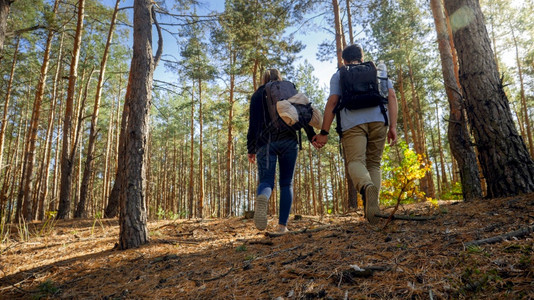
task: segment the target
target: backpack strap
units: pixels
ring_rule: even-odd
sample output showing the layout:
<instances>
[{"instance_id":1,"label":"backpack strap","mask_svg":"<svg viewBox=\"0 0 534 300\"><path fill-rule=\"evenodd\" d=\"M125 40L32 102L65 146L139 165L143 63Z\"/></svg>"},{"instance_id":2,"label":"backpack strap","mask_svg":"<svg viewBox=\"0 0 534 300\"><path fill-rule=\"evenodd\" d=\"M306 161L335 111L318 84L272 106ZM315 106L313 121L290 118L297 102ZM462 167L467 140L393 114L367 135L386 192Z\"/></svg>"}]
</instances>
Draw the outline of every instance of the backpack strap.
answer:
<instances>
[{"instance_id":1,"label":"backpack strap","mask_svg":"<svg viewBox=\"0 0 534 300\"><path fill-rule=\"evenodd\" d=\"M382 115L383 113L385 126L388 126L389 124L387 113L387 110L384 104L382 103L379 105Z\"/></svg>"}]
</instances>

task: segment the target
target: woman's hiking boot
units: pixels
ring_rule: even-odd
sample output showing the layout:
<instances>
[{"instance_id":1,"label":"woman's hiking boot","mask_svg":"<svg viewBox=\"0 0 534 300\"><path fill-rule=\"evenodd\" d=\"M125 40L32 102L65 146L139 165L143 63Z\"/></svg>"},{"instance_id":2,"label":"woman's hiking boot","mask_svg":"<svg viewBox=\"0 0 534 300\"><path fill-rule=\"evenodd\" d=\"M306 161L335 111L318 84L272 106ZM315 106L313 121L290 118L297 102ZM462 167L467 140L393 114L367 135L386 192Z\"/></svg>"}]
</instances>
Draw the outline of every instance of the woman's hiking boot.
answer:
<instances>
[{"instance_id":1,"label":"woman's hiking boot","mask_svg":"<svg viewBox=\"0 0 534 300\"><path fill-rule=\"evenodd\" d=\"M288 227L280 224L278 226L277 232L280 233L285 233L289 232L288 228L286 228Z\"/></svg>"},{"instance_id":2,"label":"woman's hiking boot","mask_svg":"<svg viewBox=\"0 0 534 300\"><path fill-rule=\"evenodd\" d=\"M261 194L256 197L255 205L254 218L254 223L257 229L260 230L265 230L267 226L267 218L268 200L267 196L263 194Z\"/></svg>"}]
</instances>

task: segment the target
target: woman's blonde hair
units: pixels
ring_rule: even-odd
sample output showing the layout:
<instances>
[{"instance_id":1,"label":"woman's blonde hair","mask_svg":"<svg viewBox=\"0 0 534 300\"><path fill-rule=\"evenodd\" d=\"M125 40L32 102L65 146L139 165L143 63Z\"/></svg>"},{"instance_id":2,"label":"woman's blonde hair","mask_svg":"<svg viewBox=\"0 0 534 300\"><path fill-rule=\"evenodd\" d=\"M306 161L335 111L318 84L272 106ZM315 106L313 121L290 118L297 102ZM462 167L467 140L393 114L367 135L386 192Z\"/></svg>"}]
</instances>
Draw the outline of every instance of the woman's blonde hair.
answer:
<instances>
[{"instance_id":1,"label":"woman's blonde hair","mask_svg":"<svg viewBox=\"0 0 534 300\"><path fill-rule=\"evenodd\" d=\"M268 69L263 73L262 80L262 86L270 81L281 81L282 79L281 73L276 69Z\"/></svg>"}]
</instances>

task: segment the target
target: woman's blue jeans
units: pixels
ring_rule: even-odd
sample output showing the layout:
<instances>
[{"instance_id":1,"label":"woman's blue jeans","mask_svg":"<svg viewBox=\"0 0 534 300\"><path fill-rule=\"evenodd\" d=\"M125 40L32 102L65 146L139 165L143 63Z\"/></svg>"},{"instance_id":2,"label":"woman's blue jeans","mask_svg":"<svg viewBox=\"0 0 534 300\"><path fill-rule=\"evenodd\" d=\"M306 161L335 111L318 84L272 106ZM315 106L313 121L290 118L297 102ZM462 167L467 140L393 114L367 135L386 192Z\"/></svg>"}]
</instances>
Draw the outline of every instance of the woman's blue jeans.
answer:
<instances>
[{"instance_id":1,"label":"woman's blue jeans","mask_svg":"<svg viewBox=\"0 0 534 300\"><path fill-rule=\"evenodd\" d=\"M277 159L279 162L279 175L280 195L279 218L279 224L285 226L287 223L293 199L293 179L298 151L298 145L296 140L282 140L275 141L261 147L257 152L256 157L258 166L259 182L257 194L263 194L269 199L274 187L275 174Z\"/></svg>"}]
</instances>

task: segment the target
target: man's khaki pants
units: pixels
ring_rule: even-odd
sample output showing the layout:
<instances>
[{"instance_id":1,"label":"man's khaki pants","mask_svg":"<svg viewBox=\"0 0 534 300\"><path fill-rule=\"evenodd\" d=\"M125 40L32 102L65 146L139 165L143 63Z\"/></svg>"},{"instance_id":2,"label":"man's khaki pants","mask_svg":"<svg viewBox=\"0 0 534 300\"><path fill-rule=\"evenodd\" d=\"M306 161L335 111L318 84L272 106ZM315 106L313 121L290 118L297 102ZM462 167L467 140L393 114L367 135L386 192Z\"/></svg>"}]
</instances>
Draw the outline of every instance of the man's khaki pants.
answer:
<instances>
[{"instance_id":1,"label":"man's khaki pants","mask_svg":"<svg viewBox=\"0 0 534 300\"><path fill-rule=\"evenodd\" d=\"M350 176L357 191L361 192L362 188L371 183L380 190L381 182L381 173L380 164L387 134L387 126L382 122L372 122L359 125L347 130L342 133L342 143L348 163L348 167Z\"/></svg>"}]
</instances>

